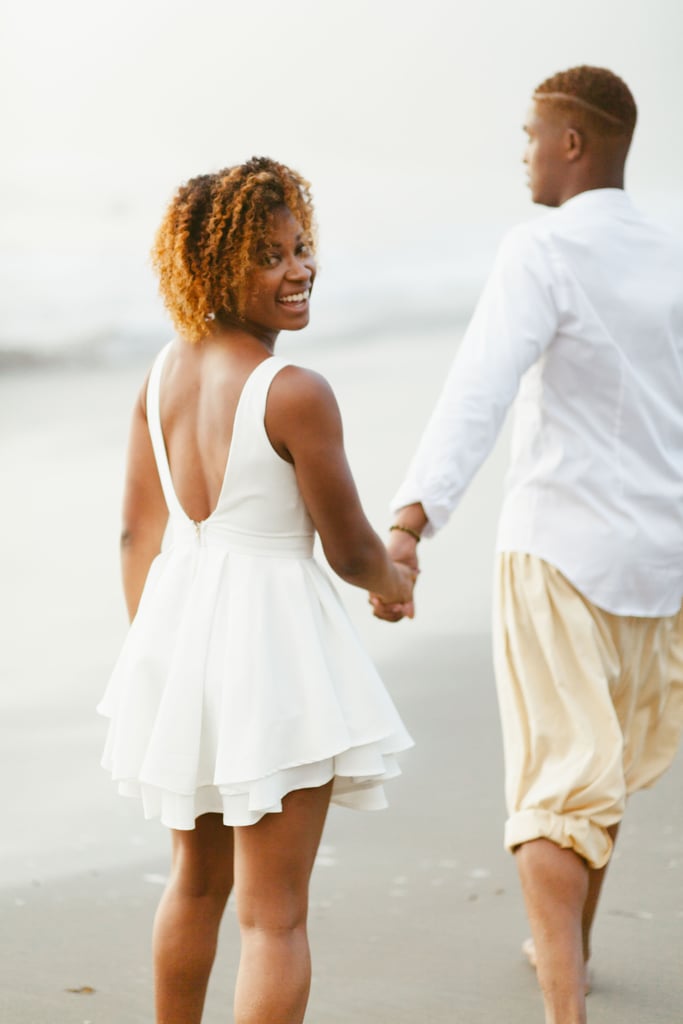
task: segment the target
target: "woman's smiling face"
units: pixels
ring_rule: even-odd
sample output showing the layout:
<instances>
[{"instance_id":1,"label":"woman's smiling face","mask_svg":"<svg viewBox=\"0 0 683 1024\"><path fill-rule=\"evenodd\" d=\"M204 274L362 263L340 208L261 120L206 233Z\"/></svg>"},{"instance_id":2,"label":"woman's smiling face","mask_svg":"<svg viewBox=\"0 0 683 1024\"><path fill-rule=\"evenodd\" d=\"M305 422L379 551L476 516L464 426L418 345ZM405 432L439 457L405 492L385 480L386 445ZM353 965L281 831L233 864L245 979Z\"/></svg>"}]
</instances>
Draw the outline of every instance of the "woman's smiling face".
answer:
<instances>
[{"instance_id":1,"label":"woman's smiling face","mask_svg":"<svg viewBox=\"0 0 683 1024\"><path fill-rule=\"evenodd\" d=\"M246 322L271 332L286 330L300 330L308 324L310 294L316 272L316 263L311 246L299 223L288 208L282 206L273 212L265 241L257 256L256 264L249 274L245 286L242 316Z\"/></svg>"}]
</instances>

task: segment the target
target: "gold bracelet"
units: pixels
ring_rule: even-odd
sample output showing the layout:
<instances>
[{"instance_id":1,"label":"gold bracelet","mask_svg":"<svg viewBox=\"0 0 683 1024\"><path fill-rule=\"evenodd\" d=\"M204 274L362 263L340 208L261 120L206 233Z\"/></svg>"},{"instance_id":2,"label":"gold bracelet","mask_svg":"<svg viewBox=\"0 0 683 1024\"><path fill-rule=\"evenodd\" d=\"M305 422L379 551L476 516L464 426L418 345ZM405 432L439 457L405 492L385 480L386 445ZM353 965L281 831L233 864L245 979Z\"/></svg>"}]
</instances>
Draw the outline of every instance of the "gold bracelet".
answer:
<instances>
[{"instance_id":1,"label":"gold bracelet","mask_svg":"<svg viewBox=\"0 0 683 1024\"><path fill-rule=\"evenodd\" d=\"M389 527L389 531L398 530L406 533L413 537L418 544L421 539L421 535L411 528L400 524L394 524Z\"/></svg>"}]
</instances>

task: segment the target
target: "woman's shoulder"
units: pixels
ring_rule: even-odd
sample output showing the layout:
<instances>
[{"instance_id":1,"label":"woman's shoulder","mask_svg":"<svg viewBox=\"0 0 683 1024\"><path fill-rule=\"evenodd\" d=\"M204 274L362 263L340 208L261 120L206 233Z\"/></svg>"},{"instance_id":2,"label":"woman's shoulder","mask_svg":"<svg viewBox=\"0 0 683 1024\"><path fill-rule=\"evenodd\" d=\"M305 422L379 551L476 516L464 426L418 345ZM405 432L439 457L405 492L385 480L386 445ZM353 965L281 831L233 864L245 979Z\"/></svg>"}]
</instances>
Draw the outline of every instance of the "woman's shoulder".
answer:
<instances>
[{"instance_id":1,"label":"woman's shoulder","mask_svg":"<svg viewBox=\"0 0 683 1024\"><path fill-rule=\"evenodd\" d=\"M266 411L266 429L277 451L281 454L285 451L292 453L301 446L341 437L341 417L333 390L324 376L313 370L287 363L274 378L270 389Z\"/></svg>"},{"instance_id":2,"label":"woman's shoulder","mask_svg":"<svg viewBox=\"0 0 683 1024\"><path fill-rule=\"evenodd\" d=\"M279 405L285 405L295 407L299 406L306 407L333 404L336 408L336 400L331 386L325 377L317 371L291 363L285 362L274 378L270 390L271 401Z\"/></svg>"}]
</instances>

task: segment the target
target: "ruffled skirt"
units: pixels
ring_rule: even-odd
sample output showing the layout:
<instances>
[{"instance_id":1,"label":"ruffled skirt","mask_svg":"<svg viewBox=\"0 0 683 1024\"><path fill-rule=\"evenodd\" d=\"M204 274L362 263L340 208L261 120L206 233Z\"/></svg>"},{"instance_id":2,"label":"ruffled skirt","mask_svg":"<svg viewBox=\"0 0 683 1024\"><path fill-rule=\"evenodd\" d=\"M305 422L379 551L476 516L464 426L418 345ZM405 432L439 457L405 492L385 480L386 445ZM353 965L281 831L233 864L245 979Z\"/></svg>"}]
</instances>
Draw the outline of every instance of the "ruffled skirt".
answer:
<instances>
[{"instance_id":1,"label":"ruffled skirt","mask_svg":"<svg viewBox=\"0 0 683 1024\"><path fill-rule=\"evenodd\" d=\"M103 761L123 795L141 797L146 817L159 817L169 828L192 829L199 814L221 812L226 825L250 825L267 813L280 811L283 797L292 790L320 786L333 779L332 801L361 810L385 807L382 782L400 773L395 756L413 743L327 576L313 558L264 557L230 550L171 548L153 562L138 611L98 710L110 720Z\"/></svg>"}]
</instances>

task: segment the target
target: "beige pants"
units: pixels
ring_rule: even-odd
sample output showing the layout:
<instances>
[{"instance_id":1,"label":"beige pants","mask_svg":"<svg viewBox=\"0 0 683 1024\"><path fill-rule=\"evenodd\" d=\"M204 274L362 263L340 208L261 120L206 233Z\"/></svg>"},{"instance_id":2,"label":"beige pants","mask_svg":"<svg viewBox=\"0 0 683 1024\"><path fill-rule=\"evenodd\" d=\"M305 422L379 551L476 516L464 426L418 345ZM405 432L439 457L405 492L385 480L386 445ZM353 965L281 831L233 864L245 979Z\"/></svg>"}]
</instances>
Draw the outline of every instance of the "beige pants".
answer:
<instances>
[{"instance_id":1,"label":"beige pants","mask_svg":"<svg viewBox=\"0 0 683 1024\"><path fill-rule=\"evenodd\" d=\"M612 842L606 829L622 819L627 794L651 785L672 764L683 729L683 608L675 617L645 618L614 615L592 606L554 567L531 555L505 552L498 556L494 646L495 665L506 765L506 797L509 817L505 828L505 846L512 850L524 842L543 837L579 853L592 868L602 867L610 858Z\"/></svg>"}]
</instances>

